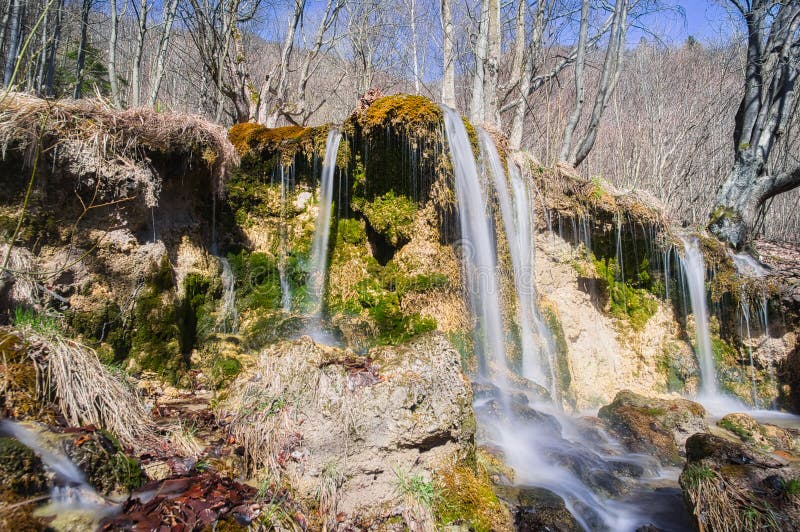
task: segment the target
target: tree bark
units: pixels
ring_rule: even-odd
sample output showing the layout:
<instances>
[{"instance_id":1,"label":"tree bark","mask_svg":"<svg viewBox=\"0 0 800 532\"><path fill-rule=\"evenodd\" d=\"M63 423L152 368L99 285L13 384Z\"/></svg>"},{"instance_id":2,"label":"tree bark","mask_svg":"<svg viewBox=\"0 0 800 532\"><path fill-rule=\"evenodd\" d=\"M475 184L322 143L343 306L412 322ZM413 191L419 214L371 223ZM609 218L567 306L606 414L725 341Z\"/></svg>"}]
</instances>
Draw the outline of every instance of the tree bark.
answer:
<instances>
[{"instance_id":1,"label":"tree bark","mask_svg":"<svg viewBox=\"0 0 800 532\"><path fill-rule=\"evenodd\" d=\"M489 36L490 0L481 0L481 13L475 50L475 59L476 63L472 89L470 108L470 121L476 124L484 123L485 119L485 82L487 63L488 44Z\"/></svg>"},{"instance_id":2,"label":"tree bark","mask_svg":"<svg viewBox=\"0 0 800 532\"><path fill-rule=\"evenodd\" d=\"M800 168L788 161L770 161L770 156L777 140L782 136L796 102L795 89L800 70L800 2L794 1L777 4L771 0L755 0L744 5L737 0L729 0L743 17L748 30L744 93L737 112L733 137L735 156L731 171L716 195L714 207L710 215L709 230L719 238L737 249L747 246L754 236L753 232L762 213L764 202L777 195L800 186ZM788 164L790 169L772 170Z\"/></svg>"},{"instance_id":3,"label":"tree bark","mask_svg":"<svg viewBox=\"0 0 800 532\"><path fill-rule=\"evenodd\" d=\"M5 63L3 84L6 88L15 81L14 78L18 54L22 39L22 13L23 11L22 0L13 0L11 7L10 25L8 33L10 40Z\"/></svg>"},{"instance_id":4,"label":"tree bark","mask_svg":"<svg viewBox=\"0 0 800 532\"><path fill-rule=\"evenodd\" d=\"M47 62L44 86L43 92L46 97L53 97L54 93L55 73L56 55L60 44L63 19L64 0L58 0L57 4L53 37L47 52Z\"/></svg>"},{"instance_id":5,"label":"tree bark","mask_svg":"<svg viewBox=\"0 0 800 532\"><path fill-rule=\"evenodd\" d=\"M117 72L116 55L118 36L119 16L117 6L117 0L109 0L111 23L110 32L108 58L108 69L111 92L111 100L113 105L118 108L121 106L119 87Z\"/></svg>"},{"instance_id":6,"label":"tree bark","mask_svg":"<svg viewBox=\"0 0 800 532\"><path fill-rule=\"evenodd\" d=\"M92 0L83 0L81 15L80 37L76 65L76 81L73 96L74 99L80 99L82 95L82 86L83 82L88 34L88 23L89 15L92 3Z\"/></svg>"},{"instance_id":7,"label":"tree bark","mask_svg":"<svg viewBox=\"0 0 800 532\"><path fill-rule=\"evenodd\" d=\"M141 0L138 16L138 30L135 53L132 67L131 84L131 93L129 103L131 107L138 107L140 103L142 61L145 41L147 30L147 18L150 7L147 0Z\"/></svg>"},{"instance_id":8,"label":"tree bark","mask_svg":"<svg viewBox=\"0 0 800 532\"><path fill-rule=\"evenodd\" d=\"M443 33L443 69L442 92L442 103L452 108L456 108L455 89L455 68L454 45L453 15L452 10L452 0L441 0L441 22Z\"/></svg>"},{"instance_id":9,"label":"tree bark","mask_svg":"<svg viewBox=\"0 0 800 532\"><path fill-rule=\"evenodd\" d=\"M167 53L173 25L177 10L178 0L171 0L170 3L165 5L163 26L156 58L156 65L150 83L150 92L148 100L149 107L155 107L158 95L163 78Z\"/></svg>"},{"instance_id":10,"label":"tree bark","mask_svg":"<svg viewBox=\"0 0 800 532\"><path fill-rule=\"evenodd\" d=\"M589 5L589 0L582 0L579 35L575 66L575 104L569 120L565 128L560 153L560 161L569 162L570 154L572 147L574 134L581 116L585 99L585 85L584 74L586 51L586 43L588 31Z\"/></svg>"}]
</instances>

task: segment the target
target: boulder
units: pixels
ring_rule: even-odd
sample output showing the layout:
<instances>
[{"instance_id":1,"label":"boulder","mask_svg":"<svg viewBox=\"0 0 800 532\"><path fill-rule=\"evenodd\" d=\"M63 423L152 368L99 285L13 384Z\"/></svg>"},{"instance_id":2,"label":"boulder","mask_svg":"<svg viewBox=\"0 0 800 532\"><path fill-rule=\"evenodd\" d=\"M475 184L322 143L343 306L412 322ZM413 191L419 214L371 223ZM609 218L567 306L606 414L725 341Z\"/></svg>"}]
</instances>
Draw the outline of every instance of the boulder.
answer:
<instances>
[{"instance_id":1,"label":"boulder","mask_svg":"<svg viewBox=\"0 0 800 532\"><path fill-rule=\"evenodd\" d=\"M574 516L570 513L561 497L544 488L522 488L518 494L516 511L514 516L516 528L519 532L535 532L542 531L577 532L583 529Z\"/></svg>"},{"instance_id":2,"label":"boulder","mask_svg":"<svg viewBox=\"0 0 800 532\"><path fill-rule=\"evenodd\" d=\"M704 408L700 404L684 399L659 399L642 396L629 391L620 391L612 403L601 408L598 415L630 451L640 453L653 454L664 464L679 465L682 461L680 452L689 435L707 430Z\"/></svg>"},{"instance_id":3,"label":"boulder","mask_svg":"<svg viewBox=\"0 0 800 532\"><path fill-rule=\"evenodd\" d=\"M459 354L440 333L428 333L400 346L375 348L363 357L351 351L320 345L307 337L274 345L263 352L256 371L242 375L234 385L221 417L230 419L230 435L241 443L252 476L268 474L288 479L300 499L319 508L323 518L357 517L362 524L397 515L397 508L407 503L409 487L413 499L431 485L434 470L442 464L474 456L475 423L470 384L462 372Z\"/></svg>"},{"instance_id":4,"label":"boulder","mask_svg":"<svg viewBox=\"0 0 800 532\"><path fill-rule=\"evenodd\" d=\"M800 450L800 434L796 429L780 427L772 424L760 424L749 415L742 413L733 413L725 416L717 422L717 426L723 429L728 433L734 435L744 443L766 451L780 451L790 453L795 453Z\"/></svg>"}]
</instances>

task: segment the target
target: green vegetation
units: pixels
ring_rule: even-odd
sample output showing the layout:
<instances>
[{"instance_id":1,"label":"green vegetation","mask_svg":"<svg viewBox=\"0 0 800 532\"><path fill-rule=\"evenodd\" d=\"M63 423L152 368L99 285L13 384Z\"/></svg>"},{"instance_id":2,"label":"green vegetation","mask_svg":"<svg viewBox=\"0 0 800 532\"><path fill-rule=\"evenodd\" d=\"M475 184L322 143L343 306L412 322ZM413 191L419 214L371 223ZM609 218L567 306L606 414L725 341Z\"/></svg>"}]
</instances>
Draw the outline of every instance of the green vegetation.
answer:
<instances>
[{"instance_id":1,"label":"green vegetation","mask_svg":"<svg viewBox=\"0 0 800 532\"><path fill-rule=\"evenodd\" d=\"M399 195L391 190L369 202L359 198L354 198L352 206L355 211L363 213L371 227L396 249L410 240L413 233L413 225L416 213L416 202L404 195Z\"/></svg>"},{"instance_id":2,"label":"green vegetation","mask_svg":"<svg viewBox=\"0 0 800 532\"><path fill-rule=\"evenodd\" d=\"M264 253L250 253L243 250L236 254L229 254L228 258L236 280L237 304L241 310L252 309L273 310L281 307L281 294L280 277L276 259Z\"/></svg>"},{"instance_id":3,"label":"green vegetation","mask_svg":"<svg viewBox=\"0 0 800 532\"><path fill-rule=\"evenodd\" d=\"M749 442L753 440L753 436L752 432L741 426L736 424L732 420L723 418L717 422L718 426L731 432L735 434L739 437L745 442Z\"/></svg>"},{"instance_id":4,"label":"green vegetation","mask_svg":"<svg viewBox=\"0 0 800 532\"><path fill-rule=\"evenodd\" d=\"M463 463L445 467L436 472L433 509L437 523L441 528L451 524L459 524L477 532L486 532L509 529L510 519L503 505L495 493L489 476L485 469L479 465L476 470Z\"/></svg>"},{"instance_id":5,"label":"green vegetation","mask_svg":"<svg viewBox=\"0 0 800 532\"><path fill-rule=\"evenodd\" d=\"M633 286L632 282L627 280L618 280L621 276L617 262L615 258L603 259L594 258L593 262L599 278L603 280L607 288L611 315L618 319L628 321L634 330L642 330L651 317L656 313L658 306L657 301L650 295L646 289ZM633 278L637 284L646 285L649 281L649 262L645 258L641 263L639 269Z\"/></svg>"},{"instance_id":6,"label":"green vegetation","mask_svg":"<svg viewBox=\"0 0 800 532\"><path fill-rule=\"evenodd\" d=\"M800 479L794 478L796 479L790 479L784 483L784 488L787 494L792 496L796 496L800 495Z\"/></svg>"},{"instance_id":7,"label":"green vegetation","mask_svg":"<svg viewBox=\"0 0 800 532\"><path fill-rule=\"evenodd\" d=\"M689 489L695 489L703 482L712 480L716 478L717 474L714 470L707 466L695 463L687 465L687 466L682 474L682 484L684 485Z\"/></svg>"},{"instance_id":8,"label":"green vegetation","mask_svg":"<svg viewBox=\"0 0 800 532\"><path fill-rule=\"evenodd\" d=\"M211 370L211 379L216 389L220 389L233 382L242 370L242 364L236 358L228 357L219 357L214 360Z\"/></svg>"},{"instance_id":9,"label":"green vegetation","mask_svg":"<svg viewBox=\"0 0 800 532\"><path fill-rule=\"evenodd\" d=\"M14 310L13 323L16 327L23 329L28 329L41 335L48 336L61 333L61 328L57 318L51 315L37 312L30 308L18 307Z\"/></svg>"},{"instance_id":10,"label":"green vegetation","mask_svg":"<svg viewBox=\"0 0 800 532\"><path fill-rule=\"evenodd\" d=\"M424 478L420 474L412 475L399 469L393 469L396 476L395 488L398 493L403 496L409 497L416 501L421 505L427 508L431 508L437 496L437 491L433 482Z\"/></svg>"}]
</instances>

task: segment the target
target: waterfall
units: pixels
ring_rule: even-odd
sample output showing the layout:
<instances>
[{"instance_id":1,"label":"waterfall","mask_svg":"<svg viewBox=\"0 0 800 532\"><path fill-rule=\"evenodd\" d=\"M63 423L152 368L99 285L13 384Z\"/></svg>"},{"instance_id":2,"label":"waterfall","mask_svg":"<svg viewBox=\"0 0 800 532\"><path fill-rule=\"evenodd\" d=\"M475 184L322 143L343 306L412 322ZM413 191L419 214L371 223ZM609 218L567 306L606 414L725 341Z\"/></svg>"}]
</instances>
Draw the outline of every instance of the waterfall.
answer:
<instances>
[{"instance_id":1,"label":"waterfall","mask_svg":"<svg viewBox=\"0 0 800 532\"><path fill-rule=\"evenodd\" d=\"M479 133L483 159L487 161L492 174L512 262L515 289L517 300L517 318L520 329L520 339L522 351L522 376L548 389L552 398L556 398L556 385L553 342L551 333L542 319L537 305L535 285L533 222L533 205L530 198L530 190L520 175L519 168L512 162L508 162L512 195L509 194L508 184L502 163L493 140L485 130L480 129Z\"/></svg>"},{"instance_id":2,"label":"waterfall","mask_svg":"<svg viewBox=\"0 0 800 532\"><path fill-rule=\"evenodd\" d=\"M282 309L288 313L291 309L292 296L286 269L287 245L287 235L286 208L288 193L287 175L284 166L280 164L281 188L281 221L279 231L279 236L280 240L279 245L279 257L278 266L281 290L281 297Z\"/></svg>"},{"instance_id":3,"label":"waterfall","mask_svg":"<svg viewBox=\"0 0 800 532\"><path fill-rule=\"evenodd\" d=\"M740 324L740 335L747 350L749 355L750 369L750 379L752 399L755 408L759 408L759 402L757 385L755 375L756 370L754 360L752 344L750 305L745 292L742 288L740 299L740 305L742 322ZM746 335L746 342L744 341Z\"/></svg>"},{"instance_id":4,"label":"waterfall","mask_svg":"<svg viewBox=\"0 0 800 532\"><path fill-rule=\"evenodd\" d=\"M307 286L313 311L316 315L320 315L322 311L327 272L328 247L330 232L334 178L337 154L342 135L338 129L333 128L329 131L326 143L326 151L324 159L318 206L319 210L315 227L311 252L311 265Z\"/></svg>"},{"instance_id":5,"label":"waterfall","mask_svg":"<svg viewBox=\"0 0 800 532\"><path fill-rule=\"evenodd\" d=\"M481 186L473 152L462 118L452 109L442 105L447 139L455 175L455 185L461 232L461 248L464 272L464 282L466 290L470 297L471 309L477 322L473 331L480 373L482 377L489 377L491 371L497 370L499 377L505 380L507 367L505 353L502 314L496 259L496 251L485 194Z\"/></svg>"},{"instance_id":6,"label":"waterfall","mask_svg":"<svg viewBox=\"0 0 800 532\"><path fill-rule=\"evenodd\" d=\"M695 237L682 238L685 252L681 262L688 288L691 307L695 322L696 350L701 372L701 394L708 397L713 397L719 394L718 389L709 328L705 281L706 268L702 254L699 248L699 240Z\"/></svg>"},{"instance_id":7,"label":"waterfall","mask_svg":"<svg viewBox=\"0 0 800 532\"><path fill-rule=\"evenodd\" d=\"M0 434L6 433L27 447L39 457L46 468L54 474L54 483L50 495L50 502L54 511L75 510L94 510L98 512L107 504L86 481L83 472L64 454L48 449L41 441L38 434L32 430L19 423L8 420L0 420Z\"/></svg>"},{"instance_id":8,"label":"waterfall","mask_svg":"<svg viewBox=\"0 0 800 532\"><path fill-rule=\"evenodd\" d=\"M505 358L505 343L496 259L496 241L491 221L493 216L479 179L474 157L462 119L452 110L443 106L446 133L455 174L456 197L462 236L462 258L466 285L477 326L473 330L481 380L476 386L490 385L493 393L476 399L475 408L481 429L479 433L483 444L501 449L505 461L515 472L514 483L520 487L533 486L547 489L561 497L567 508L585 530L633 530L647 518L629 503L604 499L596 494L584 480L586 471L613 471L613 462L621 460L617 452L582 437L581 429L551 401L530 403L532 397L511 388ZM540 318L535 303L533 229L530 192L515 166L510 165L511 193L498 158L493 162L491 139L483 138L484 151L493 171L498 200L512 257L515 290L522 293L520 299L528 302L516 318L528 321L526 334L541 340L551 337L547 326ZM646 471L657 471L652 458L628 455L623 459L638 464ZM528 346L540 375L545 373L545 362L536 348Z\"/></svg>"},{"instance_id":9,"label":"waterfall","mask_svg":"<svg viewBox=\"0 0 800 532\"><path fill-rule=\"evenodd\" d=\"M236 306L236 294L235 277L229 262L227 258L219 256L218 259L222 268L221 280L223 287L222 305L217 325L217 331L224 333L236 334L238 330L238 312Z\"/></svg>"}]
</instances>

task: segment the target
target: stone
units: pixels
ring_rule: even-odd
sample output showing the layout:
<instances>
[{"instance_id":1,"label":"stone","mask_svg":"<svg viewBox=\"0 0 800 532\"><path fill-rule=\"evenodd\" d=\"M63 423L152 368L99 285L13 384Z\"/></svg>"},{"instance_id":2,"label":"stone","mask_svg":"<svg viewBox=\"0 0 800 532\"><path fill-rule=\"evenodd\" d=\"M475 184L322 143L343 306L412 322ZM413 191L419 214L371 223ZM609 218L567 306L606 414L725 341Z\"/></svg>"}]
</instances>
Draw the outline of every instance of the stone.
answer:
<instances>
[{"instance_id":1,"label":"stone","mask_svg":"<svg viewBox=\"0 0 800 532\"><path fill-rule=\"evenodd\" d=\"M570 513L561 497L550 491L543 488L525 488L520 491L518 499L518 506L515 513L515 524L519 532L536 532L546 530L564 532L580 531L582 528L574 517Z\"/></svg>"},{"instance_id":2,"label":"stone","mask_svg":"<svg viewBox=\"0 0 800 532\"><path fill-rule=\"evenodd\" d=\"M662 399L650 398L627 391L620 391L612 403L601 408L598 415L631 452L655 454L663 464L680 464L682 460L680 454L681 448L691 434L707 430L704 408L700 404L684 399Z\"/></svg>"}]
</instances>

